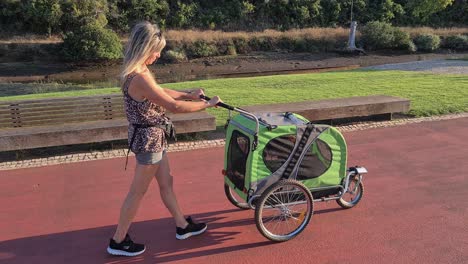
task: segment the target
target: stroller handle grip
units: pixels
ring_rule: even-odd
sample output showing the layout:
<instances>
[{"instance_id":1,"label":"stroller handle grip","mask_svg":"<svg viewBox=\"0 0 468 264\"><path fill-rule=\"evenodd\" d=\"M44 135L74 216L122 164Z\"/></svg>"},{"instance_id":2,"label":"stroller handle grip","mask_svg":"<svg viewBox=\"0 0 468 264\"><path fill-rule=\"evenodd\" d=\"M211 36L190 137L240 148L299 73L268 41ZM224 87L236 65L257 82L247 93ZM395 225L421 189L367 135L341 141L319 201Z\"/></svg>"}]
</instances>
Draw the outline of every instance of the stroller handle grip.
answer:
<instances>
[{"instance_id":1,"label":"stroller handle grip","mask_svg":"<svg viewBox=\"0 0 468 264\"><path fill-rule=\"evenodd\" d=\"M216 105L222 107L231 111L235 111L240 113L241 114L248 116L255 121L256 125L255 133L254 135L253 150L255 150L258 144L258 138L259 126L260 122L256 115L240 108L234 107L221 102ZM211 98L207 96L203 95L200 95L200 98L208 101L212 99Z\"/></svg>"},{"instance_id":2,"label":"stroller handle grip","mask_svg":"<svg viewBox=\"0 0 468 264\"><path fill-rule=\"evenodd\" d=\"M217 103L217 107L218 106L225 108L229 110L235 110L235 107L228 105L222 102L218 102L220 103ZM200 95L200 98L203 99L207 101L211 100L211 98L207 96L203 95Z\"/></svg>"}]
</instances>

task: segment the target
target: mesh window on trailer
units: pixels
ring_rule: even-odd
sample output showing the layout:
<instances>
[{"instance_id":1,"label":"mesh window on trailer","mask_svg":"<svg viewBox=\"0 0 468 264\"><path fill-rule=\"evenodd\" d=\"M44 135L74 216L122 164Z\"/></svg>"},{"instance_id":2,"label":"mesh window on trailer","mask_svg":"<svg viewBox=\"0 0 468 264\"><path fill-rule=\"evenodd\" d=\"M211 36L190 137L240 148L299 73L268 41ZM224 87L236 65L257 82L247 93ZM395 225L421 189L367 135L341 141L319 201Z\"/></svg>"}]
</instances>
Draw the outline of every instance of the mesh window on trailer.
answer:
<instances>
[{"instance_id":1,"label":"mesh window on trailer","mask_svg":"<svg viewBox=\"0 0 468 264\"><path fill-rule=\"evenodd\" d=\"M289 135L284 135L273 139L268 142L264 149L263 154L263 160L266 166L272 173L279 169L287 160L289 156L292 152L294 148L296 140L296 134L291 134Z\"/></svg>"},{"instance_id":2,"label":"mesh window on trailer","mask_svg":"<svg viewBox=\"0 0 468 264\"><path fill-rule=\"evenodd\" d=\"M316 139L306 154L299 168L297 176L297 180L305 180L314 178L318 177L323 174L327 171L331 164L332 158L332 153L330 148L327 143L319 139Z\"/></svg>"},{"instance_id":3,"label":"mesh window on trailer","mask_svg":"<svg viewBox=\"0 0 468 264\"><path fill-rule=\"evenodd\" d=\"M241 133L237 131L233 131L229 145L228 152L227 172L227 176L235 186L239 189L244 189L246 166L248 156L250 149L250 141L248 137Z\"/></svg>"}]
</instances>

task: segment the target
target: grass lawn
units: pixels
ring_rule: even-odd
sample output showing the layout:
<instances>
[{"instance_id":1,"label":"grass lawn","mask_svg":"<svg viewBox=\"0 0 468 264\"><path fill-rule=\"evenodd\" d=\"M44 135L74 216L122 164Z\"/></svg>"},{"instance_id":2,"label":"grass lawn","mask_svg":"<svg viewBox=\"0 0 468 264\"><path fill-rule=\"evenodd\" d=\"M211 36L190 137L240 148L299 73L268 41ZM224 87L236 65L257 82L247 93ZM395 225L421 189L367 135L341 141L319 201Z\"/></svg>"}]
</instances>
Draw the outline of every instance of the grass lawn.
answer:
<instances>
[{"instance_id":1,"label":"grass lawn","mask_svg":"<svg viewBox=\"0 0 468 264\"><path fill-rule=\"evenodd\" d=\"M411 107L410 114L417 116L425 116L468 111L468 75L447 75L415 72L397 71L373 71L355 70L351 71L304 74L267 76L259 77L218 79L166 84L161 86L173 89L180 89L196 87L204 88L208 96L220 95L225 103L235 106L242 106L259 104L291 102L332 98L372 95L390 95L403 97L411 100ZM76 96L97 94L120 93L119 87L88 89L62 92L0 97L0 101L71 96ZM227 116L227 112L223 108L207 110L217 117L218 125L223 124Z\"/></svg>"}]
</instances>

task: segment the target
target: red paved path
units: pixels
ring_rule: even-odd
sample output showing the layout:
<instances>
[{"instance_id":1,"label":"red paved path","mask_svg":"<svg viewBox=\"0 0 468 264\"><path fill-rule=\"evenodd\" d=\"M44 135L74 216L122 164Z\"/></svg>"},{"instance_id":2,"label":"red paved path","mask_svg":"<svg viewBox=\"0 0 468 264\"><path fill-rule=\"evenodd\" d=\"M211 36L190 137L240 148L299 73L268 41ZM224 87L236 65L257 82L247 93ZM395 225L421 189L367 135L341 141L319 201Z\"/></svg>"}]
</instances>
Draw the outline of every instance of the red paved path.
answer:
<instances>
[{"instance_id":1,"label":"red paved path","mask_svg":"<svg viewBox=\"0 0 468 264\"><path fill-rule=\"evenodd\" d=\"M183 241L176 241L174 223L161 203L154 181L141 207L131 231L136 240L147 244L147 252L142 256L134 258L109 257L105 252L108 240L114 230L120 207L133 173L123 171L124 158L0 172L0 263L160 263L164 262L187 263L468 263L468 139L468 118L346 133L350 154L350 165L358 164L365 165L370 172L365 178L366 195L356 209L341 210L335 202L320 203L310 225L300 236L286 243L274 244L264 239L256 229L252 210L240 211L231 206L223 195L221 171L224 151L220 148L169 154L173 168L176 191L185 212L209 223L209 231L202 236Z\"/></svg>"}]
</instances>

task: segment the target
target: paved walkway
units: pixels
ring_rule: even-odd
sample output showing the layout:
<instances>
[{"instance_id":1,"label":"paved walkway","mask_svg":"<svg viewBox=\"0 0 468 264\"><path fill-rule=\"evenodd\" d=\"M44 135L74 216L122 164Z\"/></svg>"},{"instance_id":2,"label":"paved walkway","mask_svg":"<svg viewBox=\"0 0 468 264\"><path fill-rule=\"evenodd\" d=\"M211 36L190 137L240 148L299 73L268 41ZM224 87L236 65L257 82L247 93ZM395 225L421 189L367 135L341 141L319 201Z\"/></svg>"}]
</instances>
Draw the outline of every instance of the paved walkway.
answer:
<instances>
[{"instance_id":1,"label":"paved walkway","mask_svg":"<svg viewBox=\"0 0 468 264\"><path fill-rule=\"evenodd\" d=\"M439 60L434 60L418 61L401 63L389 64L367 67L362 69L388 70L418 71L428 72L432 73L455 74L468 74L468 60Z\"/></svg>"},{"instance_id":2,"label":"paved walkway","mask_svg":"<svg viewBox=\"0 0 468 264\"><path fill-rule=\"evenodd\" d=\"M123 171L124 158L118 158L24 169L1 171L0 206L0 263L68 263L109 263L331 263L468 263L468 211L467 150L468 118L454 119L344 133L349 146L349 165L364 164L370 172L365 178L366 193L360 204L351 210L340 209L335 202L317 204L312 222L300 236L286 243L274 244L264 239L256 229L252 210L242 211L231 206L224 196L221 172L223 164L223 147L169 153L177 193L184 212L208 223L209 229L206 234L184 241L176 241L173 221L162 204L154 181L130 230L136 240L147 244L148 249L144 255L131 259L108 256L105 252L108 240L114 231L120 207L132 177L132 171Z\"/></svg>"}]
</instances>

